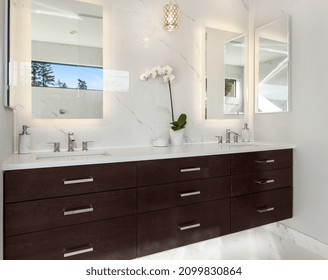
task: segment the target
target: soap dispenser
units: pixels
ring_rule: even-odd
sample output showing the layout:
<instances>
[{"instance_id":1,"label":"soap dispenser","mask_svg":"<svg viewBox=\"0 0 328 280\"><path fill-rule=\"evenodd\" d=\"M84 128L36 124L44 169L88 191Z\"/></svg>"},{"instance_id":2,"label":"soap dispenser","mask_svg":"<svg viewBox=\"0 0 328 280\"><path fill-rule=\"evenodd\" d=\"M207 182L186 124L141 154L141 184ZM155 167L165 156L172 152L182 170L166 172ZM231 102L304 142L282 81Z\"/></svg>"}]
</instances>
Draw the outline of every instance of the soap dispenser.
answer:
<instances>
[{"instance_id":1,"label":"soap dispenser","mask_svg":"<svg viewBox=\"0 0 328 280\"><path fill-rule=\"evenodd\" d=\"M23 129L21 134L19 134L19 138L18 153L21 154L29 154L31 151L31 135L29 134L28 133L27 129L30 128L26 125L23 125Z\"/></svg>"},{"instance_id":2,"label":"soap dispenser","mask_svg":"<svg viewBox=\"0 0 328 280\"><path fill-rule=\"evenodd\" d=\"M250 131L248 127L248 125L249 124L245 123L243 128L242 131L242 142L250 142Z\"/></svg>"}]
</instances>

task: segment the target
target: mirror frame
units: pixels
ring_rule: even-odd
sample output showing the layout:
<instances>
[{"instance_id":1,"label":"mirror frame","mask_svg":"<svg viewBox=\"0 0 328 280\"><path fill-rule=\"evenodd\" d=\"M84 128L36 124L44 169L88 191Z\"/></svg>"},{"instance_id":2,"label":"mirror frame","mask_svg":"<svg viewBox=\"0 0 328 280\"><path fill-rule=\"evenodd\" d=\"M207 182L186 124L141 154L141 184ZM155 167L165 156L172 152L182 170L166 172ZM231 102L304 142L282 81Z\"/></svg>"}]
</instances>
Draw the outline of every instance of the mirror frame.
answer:
<instances>
[{"instance_id":1,"label":"mirror frame","mask_svg":"<svg viewBox=\"0 0 328 280\"><path fill-rule=\"evenodd\" d=\"M291 55L291 47L290 40L291 36L290 21L290 15L286 14L285 15L277 19L260 26L255 29L254 38L255 39L254 46L254 59L255 63L254 68L254 84L255 88L254 93L255 93L254 100L254 113L257 114L280 114L287 113L291 112L291 83L290 79L291 75L291 59L290 61ZM286 19L287 25L287 35L286 39L287 39L288 62L287 70L288 70L287 74L288 86L287 85L288 92L288 96L287 100L288 104L287 106L287 110L282 112L260 112L258 109L258 95L259 91L258 89L259 79L259 75L258 71L259 71L257 63L258 53L256 53L258 45L256 33L256 31L269 25L280 21Z\"/></svg>"},{"instance_id":2,"label":"mirror frame","mask_svg":"<svg viewBox=\"0 0 328 280\"><path fill-rule=\"evenodd\" d=\"M9 74L9 69L10 65L9 61L10 53L10 40L9 36L10 32L10 0L5 1L4 18L4 43L3 45L4 49L3 53L4 57L3 64L4 75L3 98L4 106L10 108L10 94L9 89L10 91Z\"/></svg>"}]
</instances>

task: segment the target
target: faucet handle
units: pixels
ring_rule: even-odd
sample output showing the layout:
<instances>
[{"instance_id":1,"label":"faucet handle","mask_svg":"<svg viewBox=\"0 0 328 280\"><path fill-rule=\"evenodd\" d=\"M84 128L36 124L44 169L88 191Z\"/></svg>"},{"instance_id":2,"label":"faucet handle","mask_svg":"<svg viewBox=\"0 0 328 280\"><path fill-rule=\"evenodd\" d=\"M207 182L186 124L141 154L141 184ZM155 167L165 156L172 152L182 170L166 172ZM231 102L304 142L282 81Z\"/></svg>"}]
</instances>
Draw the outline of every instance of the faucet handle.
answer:
<instances>
[{"instance_id":1,"label":"faucet handle","mask_svg":"<svg viewBox=\"0 0 328 280\"><path fill-rule=\"evenodd\" d=\"M214 136L218 139L218 143L223 143L223 137L221 136Z\"/></svg>"},{"instance_id":2,"label":"faucet handle","mask_svg":"<svg viewBox=\"0 0 328 280\"><path fill-rule=\"evenodd\" d=\"M60 152L60 142L49 142L46 144L53 144L53 148L54 146L53 151L54 152Z\"/></svg>"},{"instance_id":3,"label":"faucet handle","mask_svg":"<svg viewBox=\"0 0 328 280\"><path fill-rule=\"evenodd\" d=\"M82 141L82 151L87 151L88 149L88 143L91 143L95 141Z\"/></svg>"}]
</instances>

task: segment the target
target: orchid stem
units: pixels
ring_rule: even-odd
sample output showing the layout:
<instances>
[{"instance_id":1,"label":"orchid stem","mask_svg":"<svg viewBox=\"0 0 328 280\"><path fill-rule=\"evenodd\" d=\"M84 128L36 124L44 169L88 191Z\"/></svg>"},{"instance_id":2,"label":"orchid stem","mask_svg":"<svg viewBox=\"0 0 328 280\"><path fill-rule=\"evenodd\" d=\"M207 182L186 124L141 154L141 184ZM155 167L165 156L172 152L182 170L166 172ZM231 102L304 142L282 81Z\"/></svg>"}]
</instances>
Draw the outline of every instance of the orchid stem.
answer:
<instances>
[{"instance_id":1,"label":"orchid stem","mask_svg":"<svg viewBox=\"0 0 328 280\"><path fill-rule=\"evenodd\" d=\"M172 122L174 122L174 118L175 120L174 115L173 102L171 89L171 85L170 80L168 82L170 95L171 109L172 118Z\"/></svg>"}]
</instances>

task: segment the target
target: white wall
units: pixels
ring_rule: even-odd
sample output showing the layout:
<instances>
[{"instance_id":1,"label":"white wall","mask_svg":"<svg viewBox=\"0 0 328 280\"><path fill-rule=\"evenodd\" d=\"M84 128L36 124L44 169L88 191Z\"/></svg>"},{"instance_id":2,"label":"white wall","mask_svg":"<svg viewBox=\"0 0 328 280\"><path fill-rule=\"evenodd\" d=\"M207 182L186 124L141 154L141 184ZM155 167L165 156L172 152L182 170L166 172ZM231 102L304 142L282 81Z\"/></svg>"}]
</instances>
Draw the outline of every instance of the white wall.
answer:
<instances>
[{"instance_id":1,"label":"white wall","mask_svg":"<svg viewBox=\"0 0 328 280\"><path fill-rule=\"evenodd\" d=\"M259 26L280 16L284 13L290 14L291 18L291 112L282 114L259 114L254 117L255 133L255 139L260 140L277 141L295 143L297 147L294 153L294 215L293 219L286 221L285 224L303 233L328 244L328 177L326 160L328 156L328 129L327 120L328 86L327 80L328 74L328 40L327 33L328 19L327 15L328 9L328 0L288 0L257 0L256 11L256 25Z\"/></svg>"},{"instance_id":2,"label":"white wall","mask_svg":"<svg viewBox=\"0 0 328 280\"><path fill-rule=\"evenodd\" d=\"M15 136L19 133L23 124L31 125L32 143L32 149L37 150L51 149L45 143L55 141L61 141L63 147L67 146L67 132L74 132L79 146L83 140L95 140L93 147L141 145L150 145L153 138L160 137L168 137L168 131L170 119L170 111L168 86L159 79L146 81L140 81L139 77L149 67L168 64L173 67L176 78L172 85L176 118L179 114L185 112L188 116L187 135L187 142L215 141L214 135L223 135L226 127L240 132L244 119L228 120L216 120L204 121L202 104L203 104L204 40L205 26L233 31L240 33L248 33L248 13L247 0L223 0L219 1L207 0L200 1L180 0L180 28L176 31L171 33L164 30L162 26L163 1L145 0L114 0L105 2L107 6L104 15L104 25L105 29L104 44L105 89L104 98L104 119L100 121L94 120L73 121L67 120L31 120L31 112L30 91L26 88L17 88L18 101L14 104L17 112ZM110 90L110 69L128 72L129 86L126 92ZM16 0L16 8L24 7L21 12L29 7L28 0ZM28 32L24 31L24 36L19 36L19 40L29 39ZM27 43L14 44L16 47L27 45ZM22 61L29 61L26 57L21 57ZM21 16L20 18L28 21L28 17ZM18 51L19 55L24 55L24 51ZM26 55L31 52L27 50Z\"/></svg>"},{"instance_id":3,"label":"white wall","mask_svg":"<svg viewBox=\"0 0 328 280\"><path fill-rule=\"evenodd\" d=\"M2 97L4 86L4 67L3 54L4 50L3 45L4 29L4 5L6 0L0 0L0 62L0 164L12 153L13 149L13 115L11 110L4 108L3 103L3 95ZM3 227L2 229L3 221L3 181L1 178L0 183L0 259L4 258L3 257Z\"/></svg>"}]
</instances>

